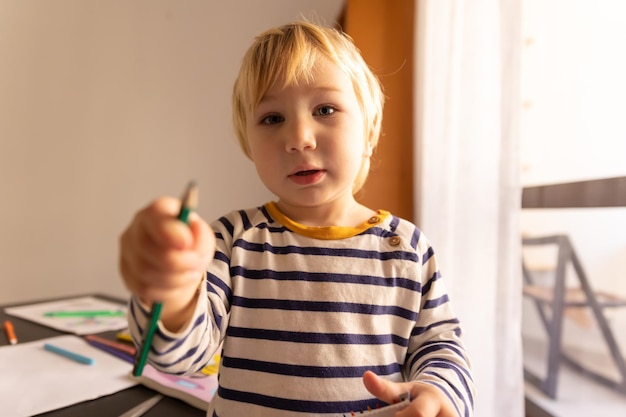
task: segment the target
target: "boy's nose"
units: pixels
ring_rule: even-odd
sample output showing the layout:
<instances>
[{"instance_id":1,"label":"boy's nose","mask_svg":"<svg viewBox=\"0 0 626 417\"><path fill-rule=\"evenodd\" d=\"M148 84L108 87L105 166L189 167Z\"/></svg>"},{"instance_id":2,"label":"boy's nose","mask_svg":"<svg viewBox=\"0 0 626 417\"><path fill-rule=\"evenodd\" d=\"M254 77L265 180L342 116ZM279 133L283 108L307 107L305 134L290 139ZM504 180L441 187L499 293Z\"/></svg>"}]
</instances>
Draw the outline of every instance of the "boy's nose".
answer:
<instances>
[{"instance_id":1,"label":"boy's nose","mask_svg":"<svg viewBox=\"0 0 626 417\"><path fill-rule=\"evenodd\" d=\"M286 148L287 152L302 151L308 149L315 149L316 145L315 134L313 126L309 123L301 120L292 121L290 128L287 133Z\"/></svg>"}]
</instances>

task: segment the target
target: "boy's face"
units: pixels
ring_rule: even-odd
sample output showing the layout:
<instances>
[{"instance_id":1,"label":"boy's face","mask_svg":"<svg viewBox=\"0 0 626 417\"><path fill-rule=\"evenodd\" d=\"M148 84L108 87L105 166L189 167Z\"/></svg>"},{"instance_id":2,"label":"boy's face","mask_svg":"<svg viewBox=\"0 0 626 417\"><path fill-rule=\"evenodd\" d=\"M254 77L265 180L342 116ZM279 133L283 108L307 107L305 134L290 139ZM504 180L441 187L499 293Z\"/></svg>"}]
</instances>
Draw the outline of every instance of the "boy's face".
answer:
<instances>
[{"instance_id":1,"label":"boy's face","mask_svg":"<svg viewBox=\"0 0 626 417\"><path fill-rule=\"evenodd\" d=\"M270 89L253 112L248 115L247 136L253 160L261 180L279 199L278 204L287 215L296 218L308 209L322 208L336 212L347 212L355 202L352 193L353 184L365 157L371 155L364 137L364 120L351 80L338 66L325 59L319 58L313 68L312 82L280 88L275 86Z\"/></svg>"}]
</instances>

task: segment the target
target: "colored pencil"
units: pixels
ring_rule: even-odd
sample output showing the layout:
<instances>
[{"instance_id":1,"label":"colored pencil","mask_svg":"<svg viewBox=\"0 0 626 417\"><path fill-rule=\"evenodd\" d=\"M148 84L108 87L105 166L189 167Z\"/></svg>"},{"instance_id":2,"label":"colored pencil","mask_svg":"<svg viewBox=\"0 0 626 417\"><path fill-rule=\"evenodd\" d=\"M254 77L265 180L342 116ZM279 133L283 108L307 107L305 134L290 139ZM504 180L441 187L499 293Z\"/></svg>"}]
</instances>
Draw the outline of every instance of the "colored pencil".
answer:
<instances>
[{"instance_id":1,"label":"colored pencil","mask_svg":"<svg viewBox=\"0 0 626 417\"><path fill-rule=\"evenodd\" d=\"M13 324L8 320L5 320L4 325L4 327L8 342L12 345L16 345L18 341L15 332Z\"/></svg>"},{"instance_id":2,"label":"colored pencil","mask_svg":"<svg viewBox=\"0 0 626 417\"><path fill-rule=\"evenodd\" d=\"M81 355L59 347L48 343L44 344L44 349L51 352L83 364L90 365L94 364L95 360L91 358Z\"/></svg>"},{"instance_id":3,"label":"colored pencil","mask_svg":"<svg viewBox=\"0 0 626 417\"><path fill-rule=\"evenodd\" d=\"M145 366L154 335L156 331L162 308L162 302L155 302L152 304L149 321L149 326L145 334L140 350L138 350L132 374L137 377L142 375L143 369ZM181 208L177 217L181 221L187 224L189 214L196 209L198 201L198 188L195 182L191 181L188 185L182 198Z\"/></svg>"},{"instance_id":4,"label":"colored pencil","mask_svg":"<svg viewBox=\"0 0 626 417\"><path fill-rule=\"evenodd\" d=\"M130 363L134 363L134 356L124 351L117 350L109 345L96 341L92 339L86 339L87 343L116 357Z\"/></svg>"},{"instance_id":5,"label":"colored pencil","mask_svg":"<svg viewBox=\"0 0 626 417\"><path fill-rule=\"evenodd\" d=\"M126 343L122 343L114 341L95 335L88 335L84 337L88 342L91 341L108 346L119 351L125 352L127 354L131 356L136 356L136 349L132 346Z\"/></svg>"},{"instance_id":6,"label":"colored pencil","mask_svg":"<svg viewBox=\"0 0 626 417\"><path fill-rule=\"evenodd\" d=\"M154 396L134 407L123 414L118 417L138 417L144 414L163 398L163 396L159 394Z\"/></svg>"},{"instance_id":7,"label":"colored pencil","mask_svg":"<svg viewBox=\"0 0 626 417\"><path fill-rule=\"evenodd\" d=\"M133 343L133 340L129 332L127 331L121 331L116 334L116 338L121 341L129 343Z\"/></svg>"}]
</instances>

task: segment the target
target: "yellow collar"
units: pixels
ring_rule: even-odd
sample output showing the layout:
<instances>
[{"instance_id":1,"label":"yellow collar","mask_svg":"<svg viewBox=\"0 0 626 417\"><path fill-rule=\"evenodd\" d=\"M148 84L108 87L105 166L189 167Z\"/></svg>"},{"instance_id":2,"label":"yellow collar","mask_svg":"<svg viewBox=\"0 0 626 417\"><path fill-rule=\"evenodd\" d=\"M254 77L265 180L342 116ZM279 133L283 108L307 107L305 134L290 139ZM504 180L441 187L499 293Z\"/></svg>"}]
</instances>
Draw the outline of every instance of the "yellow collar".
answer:
<instances>
[{"instance_id":1,"label":"yellow collar","mask_svg":"<svg viewBox=\"0 0 626 417\"><path fill-rule=\"evenodd\" d=\"M347 238L358 235L364 231L381 223L390 216L390 212L383 210L377 210L375 215L366 221L359 225L354 227L344 226L307 226L294 221L286 216L280 211L275 202L270 202L265 205L267 210L274 219L282 224L290 230L301 235L313 238L325 240L337 240Z\"/></svg>"}]
</instances>

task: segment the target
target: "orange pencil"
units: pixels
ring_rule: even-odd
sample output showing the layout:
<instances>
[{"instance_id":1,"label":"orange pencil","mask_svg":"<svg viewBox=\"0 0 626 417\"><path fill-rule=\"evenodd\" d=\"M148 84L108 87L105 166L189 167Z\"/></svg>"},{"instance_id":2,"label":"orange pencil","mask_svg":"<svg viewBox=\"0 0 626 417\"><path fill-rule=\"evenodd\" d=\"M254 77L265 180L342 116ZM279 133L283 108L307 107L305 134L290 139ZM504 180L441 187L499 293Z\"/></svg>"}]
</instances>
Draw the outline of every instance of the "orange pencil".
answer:
<instances>
[{"instance_id":1,"label":"orange pencil","mask_svg":"<svg viewBox=\"0 0 626 417\"><path fill-rule=\"evenodd\" d=\"M17 344L17 337L16 337L13 325L8 319L4 323L4 327L7 337L8 340L11 345L13 345Z\"/></svg>"}]
</instances>

